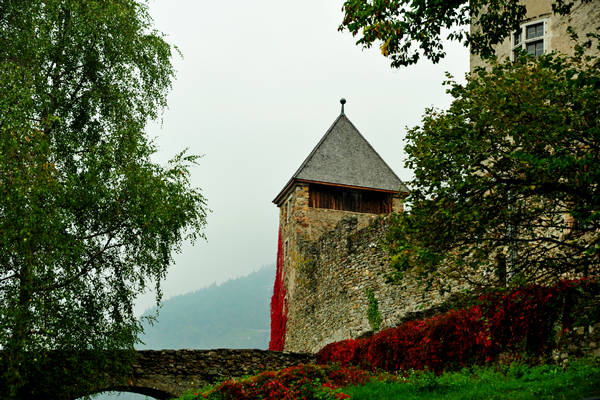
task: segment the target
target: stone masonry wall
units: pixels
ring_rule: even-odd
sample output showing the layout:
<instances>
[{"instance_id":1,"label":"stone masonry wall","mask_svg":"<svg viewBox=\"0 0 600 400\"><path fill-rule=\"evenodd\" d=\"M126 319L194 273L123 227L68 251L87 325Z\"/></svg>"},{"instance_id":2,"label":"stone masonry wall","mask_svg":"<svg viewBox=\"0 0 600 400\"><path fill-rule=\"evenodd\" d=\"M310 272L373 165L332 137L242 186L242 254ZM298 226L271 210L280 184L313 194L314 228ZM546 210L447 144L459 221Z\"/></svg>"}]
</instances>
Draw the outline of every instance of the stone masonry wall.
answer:
<instances>
[{"instance_id":1,"label":"stone masonry wall","mask_svg":"<svg viewBox=\"0 0 600 400\"><path fill-rule=\"evenodd\" d=\"M555 361L559 363L565 363L573 359L587 356L591 356L600 358L600 321L592 325L575 327L573 330L562 334L558 341L556 348L552 351L552 356Z\"/></svg>"},{"instance_id":2,"label":"stone masonry wall","mask_svg":"<svg viewBox=\"0 0 600 400\"><path fill-rule=\"evenodd\" d=\"M298 241L298 256L302 261L290 267L294 276L294 290L288 292L288 313L285 351L316 352L328 343L361 336L371 330L367 316L368 303L366 289L372 289L379 303L379 309L383 318L382 329L397 325L406 315L441 303L443 299L435 288L427 290L407 275L401 285L392 285L385 282L386 275L390 272L388 257L381 244L385 234L388 219L384 217L372 218L370 224L364 227L355 215L347 215L330 231L321 236L317 241Z\"/></svg>"},{"instance_id":3,"label":"stone masonry wall","mask_svg":"<svg viewBox=\"0 0 600 400\"><path fill-rule=\"evenodd\" d=\"M309 207L309 184L299 183L294 186L280 207L280 226L284 250L284 285L286 289L288 305L295 290L297 281L296 276L298 270L297 266L305 264L307 255L298 250L306 248L307 244L317 241L323 234L334 229L340 220L348 215L355 218L357 222L357 228L364 228L373 222L379 215L373 214L317 208ZM397 212L403 211L401 198L393 198L393 210Z\"/></svg>"}]
</instances>

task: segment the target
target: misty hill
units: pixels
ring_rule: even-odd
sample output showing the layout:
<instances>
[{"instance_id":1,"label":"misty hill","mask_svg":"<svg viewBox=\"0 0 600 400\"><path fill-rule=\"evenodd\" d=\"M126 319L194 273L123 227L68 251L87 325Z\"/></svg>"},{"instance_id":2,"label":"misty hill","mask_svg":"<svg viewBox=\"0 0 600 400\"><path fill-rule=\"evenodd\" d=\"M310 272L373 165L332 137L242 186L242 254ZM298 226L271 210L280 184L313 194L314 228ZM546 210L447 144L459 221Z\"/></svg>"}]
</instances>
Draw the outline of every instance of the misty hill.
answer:
<instances>
[{"instance_id":1,"label":"misty hill","mask_svg":"<svg viewBox=\"0 0 600 400\"><path fill-rule=\"evenodd\" d=\"M248 348L267 349L269 340L270 314L269 307L275 276L275 266L268 266L243 277L227 281L219 285L212 285L200 290L171 298L162 303L157 322L152 326L145 326L145 331L141 338L145 344L136 346L140 349L180 349L185 348L200 349L223 348ZM130 393L103 393L94 396L94 400L133 400L150 399L149 397ZM156 308L147 311L144 315L154 315Z\"/></svg>"},{"instance_id":2,"label":"misty hill","mask_svg":"<svg viewBox=\"0 0 600 400\"><path fill-rule=\"evenodd\" d=\"M227 281L219 285L213 285L197 291L174 297L164 301L159 313L158 320L153 326L145 326L145 331L141 338L145 345L138 345L138 349L172 349L251 348L264 349L268 348L270 319L269 305L274 281L275 268L272 266L263 268L244 277ZM153 315L156 309L151 309L144 315Z\"/></svg>"}]
</instances>

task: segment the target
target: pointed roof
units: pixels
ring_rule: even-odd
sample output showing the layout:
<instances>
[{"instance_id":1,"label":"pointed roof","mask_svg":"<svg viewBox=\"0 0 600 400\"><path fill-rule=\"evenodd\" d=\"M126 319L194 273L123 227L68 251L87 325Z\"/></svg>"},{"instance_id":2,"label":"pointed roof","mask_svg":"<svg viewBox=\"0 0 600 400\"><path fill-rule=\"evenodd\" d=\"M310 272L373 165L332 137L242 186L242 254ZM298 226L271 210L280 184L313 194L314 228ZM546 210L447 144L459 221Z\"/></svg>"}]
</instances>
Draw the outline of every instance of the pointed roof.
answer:
<instances>
[{"instance_id":1,"label":"pointed roof","mask_svg":"<svg viewBox=\"0 0 600 400\"><path fill-rule=\"evenodd\" d=\"M388 192L409 192L404 184L361 134L343 112L342 112L289 181L273 201L278 205L295 181L309 182Z\"/></svg>"}]
</instances>

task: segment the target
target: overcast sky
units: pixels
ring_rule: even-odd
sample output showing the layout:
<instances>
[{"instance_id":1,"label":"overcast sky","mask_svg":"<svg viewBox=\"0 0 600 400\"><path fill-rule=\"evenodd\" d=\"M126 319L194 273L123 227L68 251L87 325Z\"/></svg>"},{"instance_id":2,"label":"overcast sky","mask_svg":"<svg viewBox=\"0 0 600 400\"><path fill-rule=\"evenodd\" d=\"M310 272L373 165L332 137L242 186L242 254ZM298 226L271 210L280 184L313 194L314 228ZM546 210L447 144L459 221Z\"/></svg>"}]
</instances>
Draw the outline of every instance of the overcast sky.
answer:
<instances>
[{"instance_id":1,"label":"overcast sky","mask_svg":"<svg viewBox=\"0 0 600 400\"><path fill-rule=\"evenodd\" d=\"M393 70L378 49L361 50L350 33L338 31L343 0L235 0L221 1L191 0L150 0L150 10L157 29L165 33L168 41L180 48L184 58L174 57L177 76L161 123L153 123L147 128L150 136L155 137L159 150L156 160L162 163L187 147L191 153L205 155L192 171L192 183L203 190L211 210L205 232L208 240L184 245L182 254L177 254L163 287L167 298L246 274L275 261L278 220L278 211L272 201L339 114L341 96L347 99L346 114L401 179L408 180L412 174L404 168L403 140L407 126L417 126L425 108L433 106L443 108L448 107L449 99L442 84L446 70L462 81L468 68L468 50L457 43L447 47L448 58L436 65L423 61L415 67ZM138 313L152 305L152 296L139 297L136 309Z\"/></svg>"}]
</instances>

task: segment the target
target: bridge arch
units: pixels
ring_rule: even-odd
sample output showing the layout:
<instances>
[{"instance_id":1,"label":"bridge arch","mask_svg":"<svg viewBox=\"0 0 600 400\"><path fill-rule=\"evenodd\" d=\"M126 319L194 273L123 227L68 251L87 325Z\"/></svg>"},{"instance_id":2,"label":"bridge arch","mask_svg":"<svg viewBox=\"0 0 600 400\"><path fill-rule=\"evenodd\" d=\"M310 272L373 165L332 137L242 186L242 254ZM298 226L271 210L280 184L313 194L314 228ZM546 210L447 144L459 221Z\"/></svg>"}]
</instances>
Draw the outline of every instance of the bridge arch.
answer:
<instances>
[{"instance_id":1,"label":"bridge arch","mask_svg":"<svg viewBox=\"0 0 600 400\"><path fill-rule=\"evenodd\" d=\"M84 397L84 396L96 394L106 392L123 392L134 393L142 395L151 397L158 400L169 400L178 397L177 394L149 387L139 386L135 386L109 385L105 387L97 388L91 392L85 393L80 394L72 400L76 400Z\"/></svg>"}]
</instances>

